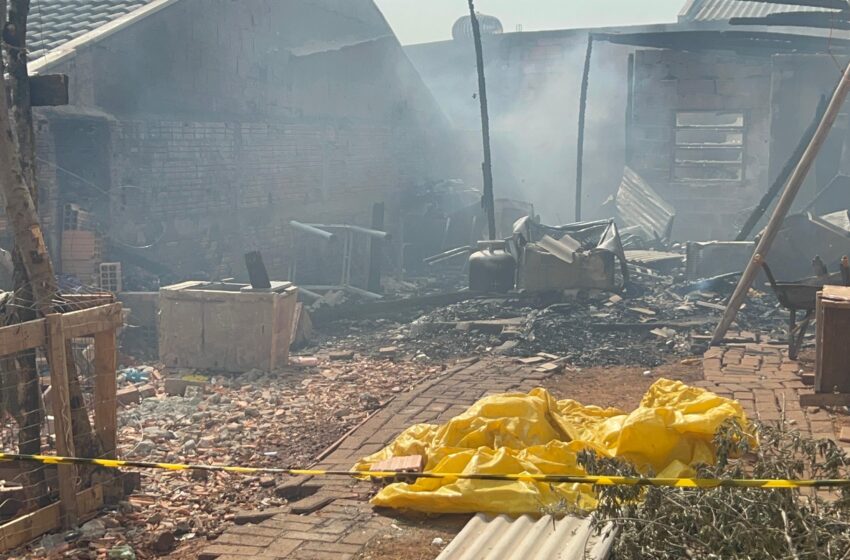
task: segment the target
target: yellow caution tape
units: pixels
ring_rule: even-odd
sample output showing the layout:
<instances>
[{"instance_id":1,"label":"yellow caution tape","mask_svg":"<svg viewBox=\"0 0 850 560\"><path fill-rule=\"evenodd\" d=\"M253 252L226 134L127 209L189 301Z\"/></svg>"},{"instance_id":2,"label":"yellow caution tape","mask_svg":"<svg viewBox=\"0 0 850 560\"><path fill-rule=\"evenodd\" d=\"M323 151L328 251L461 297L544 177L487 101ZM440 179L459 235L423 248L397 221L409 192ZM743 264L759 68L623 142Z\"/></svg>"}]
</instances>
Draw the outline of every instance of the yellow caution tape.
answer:
<instances>
[{"instance_id":1,"label":"yellow caution tape","mask_svg":"<svg viewBox=\"0 0 850 560\"><path fill-rule=\"evenodd\" d=\"M555 483L590 484L600 486L651 486L706 489L740 487L745 488L778 489L821 488L850 487L850 479L793 480L787 479L712 479L629 477L615 476L536 474L476 474L380 471L344 471L305 469L282 469L276 468L146 462L118 460L0 453L0 462L16 461L54 465L84 465L116 469L129 468L180 471L192 470L246 474L274 474L294 476L340 476L356 478L389 479L402 478L453 479Z\"/></svg>"}]
</instances>

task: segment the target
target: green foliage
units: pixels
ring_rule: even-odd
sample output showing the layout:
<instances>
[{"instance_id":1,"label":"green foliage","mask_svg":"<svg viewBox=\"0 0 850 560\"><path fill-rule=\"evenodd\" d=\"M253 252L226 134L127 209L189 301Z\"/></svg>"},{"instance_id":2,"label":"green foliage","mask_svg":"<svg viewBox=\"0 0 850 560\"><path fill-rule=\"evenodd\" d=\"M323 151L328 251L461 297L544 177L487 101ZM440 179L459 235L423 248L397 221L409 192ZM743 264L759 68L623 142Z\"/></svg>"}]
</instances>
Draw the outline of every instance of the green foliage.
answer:
<instances>
[{"instance_id":1,"label":"green foliage","mask_svg":"<svg viewBox=\"0 0 850 560\"><path fill-rule=\"evenodd\" d=\"M613 521L620 527L613 557L619 560L733 559L768 560L850 559L850 493L848 489L813 490L722 488L708 490L626 486L597 488L600 503L596 515L600 521ZM754 425L748 435L736 424L730 423L721 428L715 438L717 461L715 465L700 465L698 469L699 478L850 479L850 458L831 440L814 440L781 428L764 425ZM583 453L578 460L590 474L636 476L635 468L620 460L602 459L590 453ZM756 436L759 446L751 447L752 435Z\"/></svg>"}]
</instances>

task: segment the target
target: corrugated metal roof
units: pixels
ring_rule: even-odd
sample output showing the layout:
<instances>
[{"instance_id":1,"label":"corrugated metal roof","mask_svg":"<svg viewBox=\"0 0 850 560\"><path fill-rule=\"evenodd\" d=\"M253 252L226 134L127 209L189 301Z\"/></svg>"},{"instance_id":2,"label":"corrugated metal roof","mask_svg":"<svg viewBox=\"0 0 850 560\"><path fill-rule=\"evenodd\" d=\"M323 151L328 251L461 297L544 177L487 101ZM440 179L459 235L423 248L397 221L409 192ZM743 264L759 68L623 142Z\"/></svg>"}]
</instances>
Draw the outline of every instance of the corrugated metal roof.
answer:
<instances>
[{"instance_id":1,"label":"corrugated metal roof","mask_svg":"<svg viewBox=\"0 0 850 560\"><path fill-rule=\"evenodd\" d=\"M835 12L828 9L790 4L778 4L736 0L690 0L683 9L679 17L680 21L687 22L706 22L727 21L733 18L744 17L764 17L772 14L793 12L797 13L816 12Z\"/></svg>"},{"instance_id":2,"label":"corrugated metal roof","mask_svg":"<svg viewBox=\"0 0 850 560\"><path fill-rule=\"evenodd\" d=\"M627 228L639 227L647 240L665 239L669 238L676 213L674 208L669 204L639 175L627 166L619 190L616 196L616 209L621 225Z\"/></svg>"},{"instance_id":3,"label":"corrugated metal roof","mask_svg":"<svg viewBox=\"0 0 850 560\"><path fill-rule=\"evenodd\" d=\"M613 526L606 526L598 536L592 518L581 518L570 516L555 520L550 516L536 518L529 515L515 518L505 515L493 516L478 513L444 550L437 560L604 560L608 558L615 534Z\"/></svg>"}]
</instances>

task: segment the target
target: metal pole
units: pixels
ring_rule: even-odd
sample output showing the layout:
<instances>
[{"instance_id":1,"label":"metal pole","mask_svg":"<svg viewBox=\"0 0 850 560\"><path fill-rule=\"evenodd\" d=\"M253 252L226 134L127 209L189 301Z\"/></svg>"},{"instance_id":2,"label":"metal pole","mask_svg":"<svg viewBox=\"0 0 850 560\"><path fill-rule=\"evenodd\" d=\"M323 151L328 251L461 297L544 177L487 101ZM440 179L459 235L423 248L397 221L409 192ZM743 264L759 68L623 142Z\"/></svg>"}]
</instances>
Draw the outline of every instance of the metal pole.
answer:
<instances>
[{"instance_id":1,"label":"metal pole","mask_svg":"<svg viewBox=\"0 0 850 560\"><path fill-rule=\"evenodd\" d=\"M713 335L712 346L721 342L735 318L773 243L795 198L804 182L822 146L827 139L850 91L850 65L848 65L833 95L828 107L811 141L802 156L772 214L764 233L757 246L753 256L743 274L722 318Z\"/></svg>"},{"instance_id":2,"label":"metal pole","mask_svg":"<svg viewBox=\"0 0 850 560\"><path fill-rule=\"evenodd\" d=\"M496 239L495 209L491 156L489 121L485 75L484 71L483 50L479 23L474 6L474 0L468 0L473 36L475 45L477 69L479 86L479 96L481 111L484 158L482 167L484 180L482 205L487 216L489 240Z\"/></svg>"},{"instance_id":3,"label":"metal pole","mask_svg":"<svg viewBox=\"0 0 850 560\"><path fill-rule=\"evenodd\" d=\"M588 36L586 55L581 85L580 101L578 123L577 148L576 176L575 191L575 221L580 222L582 218L583 172L584 139L585 133L586 110L589 81L589 75L591 64L593 41L593 35L591 32Z\"/></svg>"},{"instance_id":4,"label":"metal pole","mask_svg":"<svg viewBox=\"0 0 850 560\"><path fill-rule=\"evenodd\" d=\"M336 239L336 236L332 233L318 228L312 225L302 223L292 220L289 225L297 230L320 237L328 241L332 241Z\"/></svg>"}]
</instances>

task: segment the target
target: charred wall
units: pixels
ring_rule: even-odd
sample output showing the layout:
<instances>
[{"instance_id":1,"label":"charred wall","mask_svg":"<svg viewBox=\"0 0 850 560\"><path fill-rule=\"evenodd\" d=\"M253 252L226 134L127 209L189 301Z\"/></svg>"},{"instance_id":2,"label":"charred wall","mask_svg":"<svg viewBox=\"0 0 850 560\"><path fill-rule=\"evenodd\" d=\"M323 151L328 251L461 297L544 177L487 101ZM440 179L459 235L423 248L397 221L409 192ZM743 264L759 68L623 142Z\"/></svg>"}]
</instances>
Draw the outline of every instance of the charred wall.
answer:
<instances>
[{"instance_id":1,"label":"charred wall","mask_svg":"<svg viewBox=\"0 0 850 560\"><path fill-rule=\"evenodd\" d=\"M644 50L636 53L633 120L629 142L633 167L678 211L673 236L678 239L731 239L737 232L735 226L742 214L756 203L767 188L770 162L771 96L772 71L770 58L719 52L686 52L667 50Z\"/></svg>"},{"instance_id":2,"label":"charred wall","mask_svg":"<svg viewBox=\"0 0 850 560\"><path fill-rule=\"evenodd\" d=\"M779 110L774 111L771 124L772 154L770 174L772 179L776 177L794 151L797 144L814 117L821 96L830 98L841 74L835 59L828 55L776 55L773 60L774 72L774 81L772 105ZM806 207L822 189L826 187L838 173L850 175L850 160L846 148L850 125L847 105L845 105L820 152L795 202L796 209ZM824 207L820 211L829 212L836 208Z\"/></svg>"},{"instance_id":3,"label":"charred wall","mask_svg":"<svg viewBox=\"0 0 850 560\"><path fill-rule=\"evenodd\" d=\"M72 108L41 111L40 154L48 169L73 148L74 138L56 134L58 123L94 112L108 114L111 173L107 184L91 186L109 199L107 216L99 214L99 227L116 246L173 271L175 275L242 276L242 253L260 249L273 276L285 275L291 253L289 220L369 225L373 203L387 202L387 228L397 230L401 193L428 180L452 175L452 141L447 122L371 0L304 0L285 2L266 0L187 0L175 3L77 51L75 55L48 69L70 75ZM61 189L61 181L46 176L44 189Z\"/></svg>"},{"instance_id":4,"label":"charred wall","mask_svg":"<svg viewBox=\"0 0 850 560\"><path fill-rule=\"evenodd\" d=\"M588 30L564 30L560 31L509 33L485 38L484 51L490 113L495 189L497 195L528 201L547 223L567 223L573 220L577 129L580 88L587 44ZM629 48L596 40L594 45L587 111L584 169L584 218L608 217L598 212L605 199L616 192L624 168L625 124ZM481 184L481 140L475 56L471 41L456 40L404 47L406 51L463 140L465 166L461 177L471 185Z\"/></svg>"}]
</instances>

